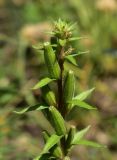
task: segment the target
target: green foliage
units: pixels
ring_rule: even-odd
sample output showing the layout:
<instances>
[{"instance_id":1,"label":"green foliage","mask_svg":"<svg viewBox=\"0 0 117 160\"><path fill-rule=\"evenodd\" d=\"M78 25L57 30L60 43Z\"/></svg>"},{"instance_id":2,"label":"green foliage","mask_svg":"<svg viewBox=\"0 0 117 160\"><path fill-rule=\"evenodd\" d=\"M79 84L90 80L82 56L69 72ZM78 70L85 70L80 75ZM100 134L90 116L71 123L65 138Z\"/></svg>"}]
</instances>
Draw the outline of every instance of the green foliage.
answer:
<instances>
[{"instance_id":1,"label":"green foliage","mask_svg":"<svg viewBox=\"0 0 117 160\"><path fill-rule=\"evenodd\" d=\"M62 116L58 110L53 106L50 106L49 109L50 113L49 111L50 115L51 120L50 118L50 120L52 125L55 130L57 135L65 135L66 133L66 129L64 120Z\"/></svg>"},{"instance_id":2,"label":"green foliage","mask_svg":"<svg viewBox=\"0 0 117 160\"><path fill-rule=\"evenodd\" d=\"M64 95L63 95L65 106L65 108L66 106L68 111L71 109L72 105L73 104L68 104L70 100L71 101L74 96L75 88L75 80L74 76L73 71L70 70L67 74L67 75L65 79L64 86L64 91L63 89Z\"/></svg>"},{"instance_id":3,"label":"green foliage","mask_svg":"<svg viewBox=\"0 0 117 160\"><path fill-rule=\"evenodd\" d=\"M74 107L75 106L87 109L91 110L92 109L96 109L96 108L90 105L83 101L81 101L78 99L72 99L74 100L70 101L71 105L72 103ZM73 108L73 107L72 106L72 108Z\"/></svg>"},{"instance_id":4,"label":"green foliage","mask_svg":"<svg viewBox=\"0 0 117 160\"><path fill-rule=\"evenodd\" d=\"M46 143L42 152L42 154L45 153L49 152L47 151L49 150L56 144L59 142L61 137L54 134L55 135L51 135L48 139Z\"/></svg>"},{"instance_id":5,"label":"green foliage","mask_svg":"<svg viewBox=\"0 0 117 160\"><path fill-rule=\"evenodd\" d=\"M82 101L86 99L92 92L92 90L93 92L95 88L92 88L92 89L85 91L74 97L74 99L78 99Z\"/></svg>"},{"instance_id":6,"label":"green foliage","mask_svg":"<svg viewBox=\"0 0 117 160\"><path fill-rule=\"evenodd\" d=\"M56 106L56 98L54 93L47 84L46 86L42 87L42 94L43 98L46 102L47 104Z\"/></svg>"},{"instance_id":7,"label":"green foliage","mask_svg":"<svg viewBox=\"0 0 117 160\"><path fill-rule=\"evenodd\" d=\"M49 42L45 42L47 43L44 43L44 56L45 62L47 66L48 71L51 78L58 79L60 78L60 68L58 62L56 58L56 56L52 47L50 43Z\"/></svg>"},{"instance_id":8,"label":"green foliage","mask_svg":"<svg viewBox=\"0 0 117 160\"><path fill-rule=\"evenodd\" d=\"M54 80L55 79L52 79L47 77L43 79L36 84L32 89L37 89L42 87L48 84Z\"/></svg>"},{"instance_id":9,"label":"green foliage","mask_svg":"<svg viewBox=\"0 0 117 160\"><path fill-rule=\"evenodd\" d=\"M68 113L70 114L70 110L76 106L87 109L87 110L96 109L96 108L90 105L83 101L90 95L94 88L84 92L76 96L75 95L75 83L74 72L70 70L69 71L64 69L64 63L67 58L70 61L74 64L77 65L74 57L84 53L73 53L73 49L71 46L71 41L78 40L81 38L79 37L73 37L72 32L74 28L74 23L73 25L65 22L60 19L54 23L54 28L51 34L52 36L50 42L46 42L42 45L41 49L44 53L44 58L45 62L48 72L48 77L41 80L32 88L35 89L41 89L42 93L41 99L42 103L41 104L26 108L19 112L15 112L21 114L29 111L38 110L36 111L42 110L42 111L47 119L49 121L55 132L54 134L52 133L49 134L46 130L43 135L45 142L44 148L40 154L35 160L41 160L46 159L50 160L55 159L66 160L70 160L69 153L71 149L74 145L83 145L95 147L101 147L103 146L94 142L85 140L84 137L90 128L89 126L77 132L75 126L70 126L69 131L65 120ZM54 82L59 92L52 91L50 87L50 82Z\"/></svg>"},{"instance_id":10,"label":"green foliage","mask_svg":"<svg viewBox=\"0 0 117 160\"><path fill-rule=\"evenodd\" d=\"M66 59L67 60L74 65L77 66L77 63L75 59L71 56L67 56L65 57Z\"/></svg>"},{"instance_id":11,"label":"green foliage","mask_svg":"<svg viewBox=\"0 0 117 160\"><path fill-rule=\"evenodd\" d=\"M85 135L90 128L90 126L86 127L87 128L80 130L82 131L77 131L79 132L75 134L73 139L72 144L77 144Z\"/></svg>"},{"instance_id":12,"label":"green foliage","mask_svg":"<svg viewBox=\"0 0 117 160\"><path fill-rule=\"evenodd\" d=\"M22 111L14 111L14 113L20 114L24 114L26 112L37 110L37 111L42 110L49 107L45 106L40 105L42 104L35 104L37 105L30 106L21 110Z\"/></svg>"},{"instance_id":13,"label":"green foliage","mask_svg":"<svg viewBox=\"0 0 117 160\"><path fill-rule=\"evenodd\" d=\"M62 151L60 147L59 148L58 144L54 145L50 150L50 151L55 157L62 158ZM47 131L45 131L43 132L43 136L45 143L46 143L50 136L49 132L48 134Z\"/></svg>"},{"instance_id":14,"label":"green foliage","mask_svg":"<svg viewBox=\"0 0 117 160\"><path fill-rule=\"evenodd\" d=\"M102 147L107 147L104 145L102 145L98 143L92 141L86 140L82 139L84 140L79 140L77 144L76 142L76 144L88 146L99 148Z\"/></svg>"}]
</instances>

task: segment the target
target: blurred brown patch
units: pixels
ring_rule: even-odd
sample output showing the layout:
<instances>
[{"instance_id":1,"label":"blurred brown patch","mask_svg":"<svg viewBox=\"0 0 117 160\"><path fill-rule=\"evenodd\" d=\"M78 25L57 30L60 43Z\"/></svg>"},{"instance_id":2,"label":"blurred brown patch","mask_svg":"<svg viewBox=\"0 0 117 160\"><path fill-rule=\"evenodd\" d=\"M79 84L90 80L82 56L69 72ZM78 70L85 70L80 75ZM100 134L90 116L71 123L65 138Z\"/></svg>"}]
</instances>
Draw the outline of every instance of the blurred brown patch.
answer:
<instances>
[{"instance_id":1,"label":"blurred brown patch","mask_svg":"<svg viewBox=\"0 0 117 160\"><path fill-rule=\"evenodd\" d=\"M34 44L34 43L38 42L39 38L41 40L48 40L49 36L49 34L44 34L47 32L51 30L52 28L50 24L46 22L43 23L33 24L32 24L24 26L21 30L21 34L24 39L30 43Z\"/></svg>"},{"instance_id":2,"label":"blurred brown patch","mask_svg":"<svg viewBox=\"0 0 117 160\"><path fill-rule=\"evenodd\" d=\"M97 10L98 9L102 11L112 12L117 10L117 4L116 0L98 0L96 3Z\"/></svg>"},{"instance_id":3,"label":"blurred brown patch","mask_svg":"<svg viewBox=\"0 0 117 160\"><path fill-rule=\"evenodd\" d=\"M117 115L117 100L114 98L116 98L117 88L117 78L107 78L109 79L105 79L102 81L98 81L96 85L97 87L96 86L97 90L93 95L94 95L92 99L93 103L97 105L100 109L106 113L113 114L113 115Z\"/></svg>"}]
</instances>

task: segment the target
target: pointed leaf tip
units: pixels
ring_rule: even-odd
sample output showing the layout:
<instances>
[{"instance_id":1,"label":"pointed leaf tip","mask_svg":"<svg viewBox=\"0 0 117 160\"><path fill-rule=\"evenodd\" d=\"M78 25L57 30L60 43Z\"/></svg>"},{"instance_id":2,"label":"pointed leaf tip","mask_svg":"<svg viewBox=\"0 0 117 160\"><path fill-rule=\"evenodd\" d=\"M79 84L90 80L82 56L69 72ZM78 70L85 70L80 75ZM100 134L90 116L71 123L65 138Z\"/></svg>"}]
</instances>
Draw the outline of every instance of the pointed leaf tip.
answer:
<instances>
[{"instance_id":1,"label":"pointed leaf tip","mask_svg":"<svg viewBox=\"0 0 117 160\"><path fill-rule=\"evenodd\" d=\"M74 99L69 102L70 103L74 105L71 109L73 109L73 107L77 106L78 107L90 110L97 110L97 108L90 105L85 102L78 99Z\"/></svg>"},{"instance_id":2,"label":"pointed leaf tip","mask_svg":"<svg viewBox=\"0 0 117 160\"><path fill-rule=\"evenodd\" d=\"M42 152L43 153L47 153L49 149L50 149L56 144L60 141L61 138L62 137L55 134L54 134L50 136L47 141Z\"/></svg>"},{"instance_id":3,"label":"pointed leaf tip","mask_svg":"<svg viewBox=\"0 0 117 160\"><path fill-rule=\"evenodd\" d=\"M89 51L85 51L83 52L79 52L75 54L71 54L65 57L67 57L67 58L79 56L79 55L89 53Z\"/></svg>"},{"instance_id":4,"label":"pointed leaf tip","mask_svg":"<svg viewBox=\"0 0 117 160\"><path fill-rule=\"evenodd\" d=\"M76 144L83 145L92 147L101 148L106 148L108 146L100 144L96 142L87 140L81 140Z\"/></svg>"},{"instance_id":5,"label":"pointed leaf tip","mask_svg":"<svg viewBox=\"0 0 117 160\"><path fill-rule=\"evenodd\" d=\"M77 99L83 101L84 100L93 92L95 88L94 88L87 90L79 94L72 99Z\"/></svg>"},{"instance_id":6,"label":"pointed leaf tip","mask_svg":"<svg viewBox=\"0 0 117 160\"><path fill-rule=\"evenodd\" d=\"M78 144L79 141L83 138L90 128L91 126L89 124L89 126L85 128L80 131L77 132L74 137L72 143L73 145Z\"/></svg>"},{"instance_id":7,"label":"pointed leaf tip","mask_svg":"<svg viewBox=\"0 0 117 160\"><path fill-rule=\"evenodd\" d=\"M76 66L78 66L78 65L74 57L70 56L66 56L65 59L71 63Z\"/></svg>"},{"instance_id":8,"label":"pointed leaf tip","mask_svg":"<svg viewBox=\"0 0 117 160\"><path fill-rule=\"evenodd\" d=\"M38 82L32 89L35 90L33 89L38 89L50 83L56 79L52 79L47 77L43 79Z\"/></svg>"},{"instance_id":9,"label":"pointed leaf tip","mask_svg":"<svg viewBox=\"0 0 117 160\"><path fill-rule=\"evenodd\" d=\"M43 106L39 104L35 104L37 105L30 106L23 109L19 111L13 111L14 113L19 114L23 114L30 111L33 111L38 110L36 111L42 110L48 108L48 106Z\"/></svg>"}]
</instances>

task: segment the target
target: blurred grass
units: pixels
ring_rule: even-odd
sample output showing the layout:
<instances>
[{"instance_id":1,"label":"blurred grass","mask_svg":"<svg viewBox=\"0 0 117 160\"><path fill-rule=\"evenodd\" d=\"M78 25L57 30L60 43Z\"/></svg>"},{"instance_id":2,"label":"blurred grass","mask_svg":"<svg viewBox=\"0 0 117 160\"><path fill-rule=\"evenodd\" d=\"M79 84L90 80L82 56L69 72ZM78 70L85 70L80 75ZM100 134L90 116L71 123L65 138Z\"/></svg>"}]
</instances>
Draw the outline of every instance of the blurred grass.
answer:
<instances>
[{"instance_id":1,"label":"blurred grass","mask_svg":"<svg viewBox=\"0 0 117 160\"><path fill-rule=\"evenodd\" d=\"M48 39L49 35L45 36L46 32L52 28L51 23L59 18L62 18L68 21L75 22L77 23L74 34L87 37L87 39L83 39L73 44L76 49L82 51L90 50L89 54L80 55L77 60L79 69L70 64L65 64L75 71L77 88L76 93L78 93L94 86L96 88L92 96L87 100L91 103L97 106L100 112L87 112L83 110L73 111L73 116L76 117L74 122L70 121L70 123L75 123L80 128L88 124L92 124L91 132L87 136L92 139L95 139L101 143L107 144L109 148L102 150L98 150L80 147L75 149L71 155L74 159L89 160L117 160L117 126L116 122L117 108L117 34L116 30L117 26L117 2L114 0L68 0L62 1L50 0L46 1L40 0L9 0L11 1L4 0L0 0L0 159L11 160L27 160L32 159L33 156L39 153L43 144L41 136L41 130L45 127L49 129L50 127L46 120L43 117L41 113L31 113L26 115L20 116L15 115L12 111L18 107L22 107L36 103L39 99L39 91L32 93L30 89L35 83L38 80L47 72L45 66L43 66L43 55L39 53L32 48L32 45Z\"/></svg>"}]
</instances>

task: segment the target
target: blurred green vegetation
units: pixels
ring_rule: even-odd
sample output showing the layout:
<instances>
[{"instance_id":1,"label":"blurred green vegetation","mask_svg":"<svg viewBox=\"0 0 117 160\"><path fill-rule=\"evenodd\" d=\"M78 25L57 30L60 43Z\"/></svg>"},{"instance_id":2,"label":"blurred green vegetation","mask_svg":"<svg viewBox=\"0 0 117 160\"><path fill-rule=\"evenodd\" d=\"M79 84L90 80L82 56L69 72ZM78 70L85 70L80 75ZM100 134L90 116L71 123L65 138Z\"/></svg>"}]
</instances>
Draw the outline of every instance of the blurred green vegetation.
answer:
<instances>
[{"instance_id":1,"label":"blurred green vegetation","mask_svg":"<svg viewBox=\"0 0 117 160\"><path fill-rule=\"evenodd\" d=\"M109 148L100 150L89 148L79 147L74 150L73 151L71 156L73 160L79 159L84 160L117 160L117 80L117 12L117 0L58 0L0 0L0 160L30 160L35 155L39 153L43 145L41 134L42 129L46 128L51 129L49 125L41 113L36 113L32 112L22 116L15 115L12 110L34 104L39 100L40 91L32 92L30 88L46 73L46 69L43 63L43 55L35 51L31 46L43 41L47 41L49 37L48 31L52 30L52 22L56 19L61 18L69 22L76 22L76 29L74 30L74 34L85 38L72 44L79 51L90 51L90 53L79 56L77 60L79 68L78 69L74 66L70 64L65 64L74 70L77 81L77 92L79 92L94 87L96 88L92 96L87 100L98 107L99 111L93 112L87 112L83 110L73 111L73 116L76 116L75 121L69 123L75 123L79 129L91 123L92 128L88 135L89 138L97 140L98 142L106 144Z\"/></svg>"}]
</instances>

